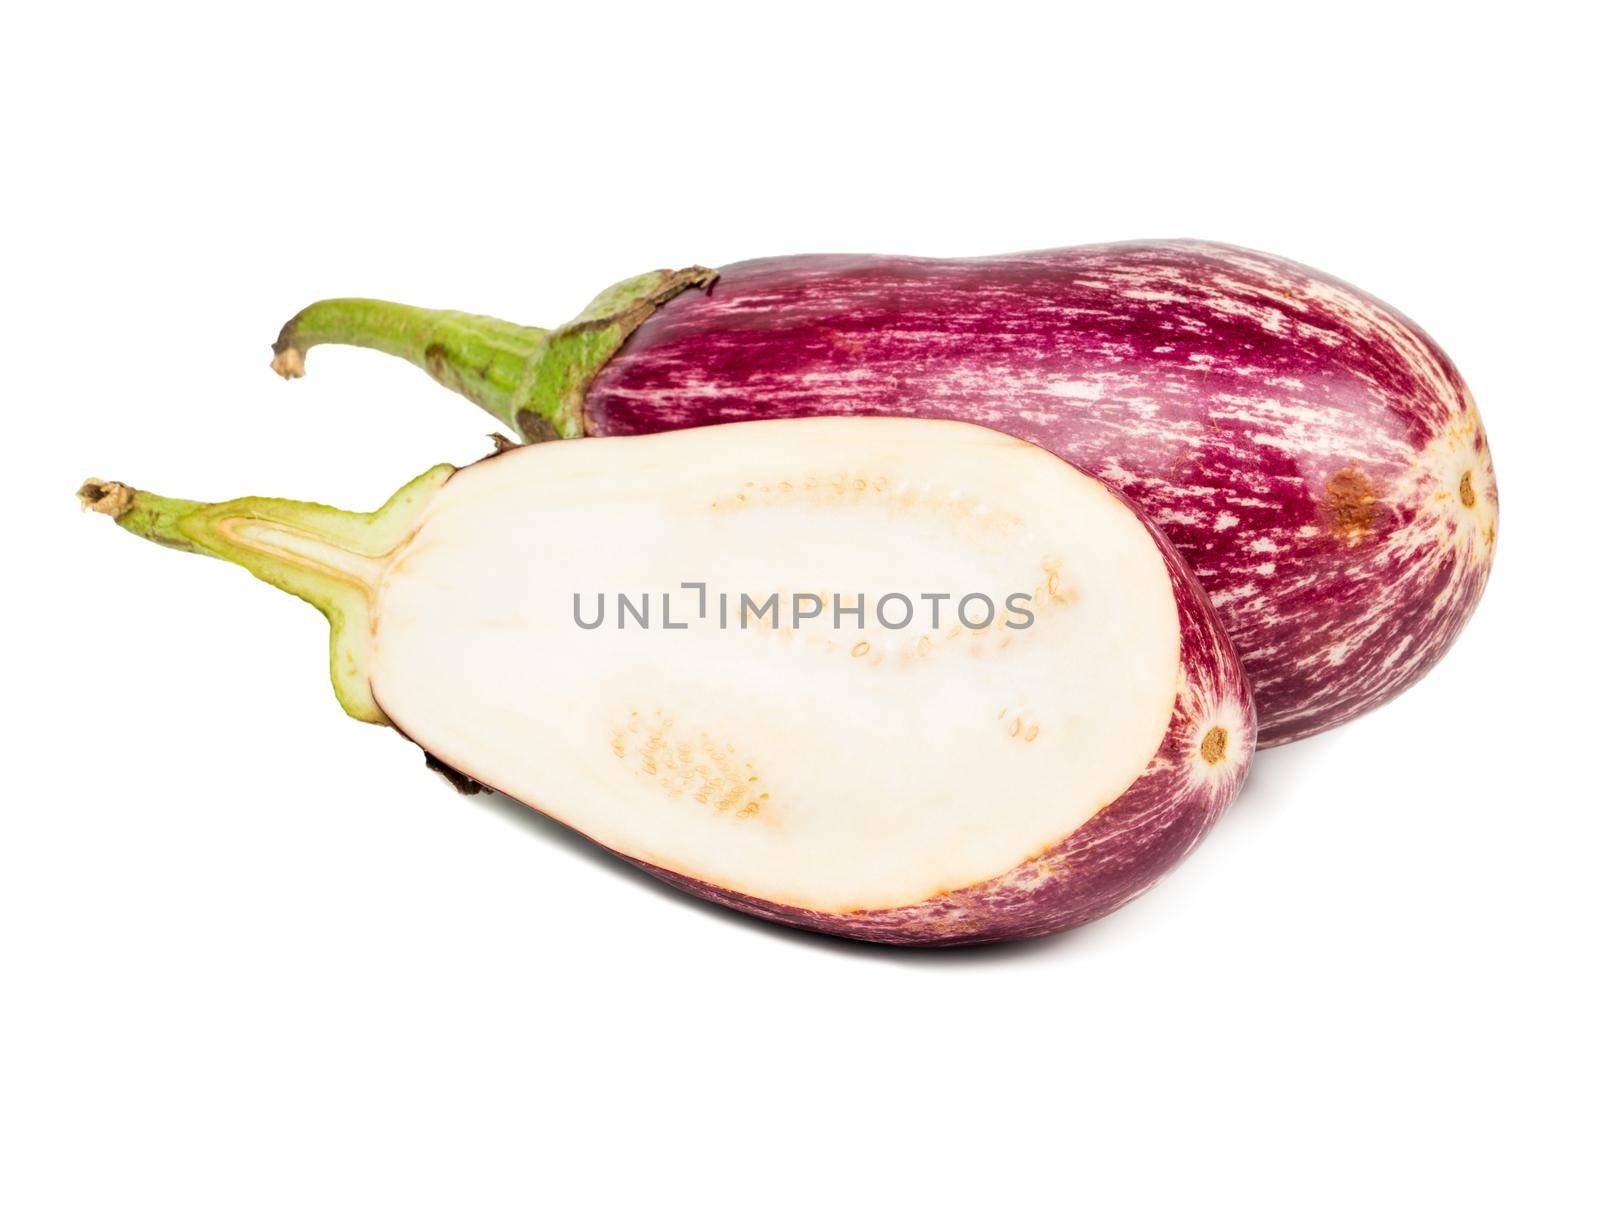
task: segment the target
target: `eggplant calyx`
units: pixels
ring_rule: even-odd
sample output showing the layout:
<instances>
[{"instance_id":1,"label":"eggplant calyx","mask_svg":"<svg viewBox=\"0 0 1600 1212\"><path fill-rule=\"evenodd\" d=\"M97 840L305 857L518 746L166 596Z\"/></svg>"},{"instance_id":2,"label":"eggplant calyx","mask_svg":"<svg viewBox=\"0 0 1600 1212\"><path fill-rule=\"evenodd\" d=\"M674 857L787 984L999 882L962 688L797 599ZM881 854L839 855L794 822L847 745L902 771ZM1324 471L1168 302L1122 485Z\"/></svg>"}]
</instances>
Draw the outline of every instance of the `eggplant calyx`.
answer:
<instances>
[{"instance_id":1,"label":"eggplant calyx","mask_svg":"<svg viewBox=\"0 0 1600 1212\"><path fill-rule=\"evenodd\" d=\"M601 292L577 317L551 332L539 357L530 359L508 423L530 444L557 437L566 438L584 436L583 401L594 378L632 333L662 305L690 289L709 289L718 276L716 271L701 265L683 269L652 271L618 283Z\"/></svg>"}]
</instances>

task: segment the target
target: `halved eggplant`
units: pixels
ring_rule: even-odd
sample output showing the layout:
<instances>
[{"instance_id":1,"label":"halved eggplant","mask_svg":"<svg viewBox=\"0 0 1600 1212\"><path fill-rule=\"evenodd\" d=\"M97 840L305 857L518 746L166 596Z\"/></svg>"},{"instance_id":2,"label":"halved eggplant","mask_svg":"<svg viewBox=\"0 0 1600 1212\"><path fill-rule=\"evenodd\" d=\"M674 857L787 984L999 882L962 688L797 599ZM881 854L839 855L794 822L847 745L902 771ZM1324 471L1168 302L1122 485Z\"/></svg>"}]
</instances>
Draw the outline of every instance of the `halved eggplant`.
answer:
<instances>
[{"instance_id":1,"label":"halved eggplant","mask_svg":"<svg viewBox=\"0 0 1600 1212\"><path fill-rule=\"evenodd\" d=\"M332 621L333 682L354 717L393 725L454 773L522 800L676 885L738 909L820 931L898 944L966 943L1030 936L1094 919L1144 890L1194 846L1238 790L1254 748L1254 716L1246 679L1209 603L1168 543L1116 492L1035 445L956 422L848 418L761 422L647 436L515 448L463 469L433 468L371 515L260 497L207 506L90 480L81 497L138 535L229 560L317 605Z\"/></svg>"}]
</instances>

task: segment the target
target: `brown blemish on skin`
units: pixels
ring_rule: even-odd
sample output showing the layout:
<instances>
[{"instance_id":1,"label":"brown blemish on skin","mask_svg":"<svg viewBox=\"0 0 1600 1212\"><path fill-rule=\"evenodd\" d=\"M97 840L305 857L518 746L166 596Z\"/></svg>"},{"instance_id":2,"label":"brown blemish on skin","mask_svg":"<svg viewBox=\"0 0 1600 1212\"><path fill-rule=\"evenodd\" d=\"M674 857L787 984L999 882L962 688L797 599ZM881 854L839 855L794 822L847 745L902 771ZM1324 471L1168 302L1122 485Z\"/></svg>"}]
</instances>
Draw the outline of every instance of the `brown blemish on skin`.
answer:
<instances>
[{"instance_id":1,"label":"brown blemish on skin","mask_svg":"<svg viewBox=\"0 0 1600 1212\"><path fill-rule=\"evenodd\" d=\"M427 346L424 351L425 369L430 376L440 383L445 383L445 376L448 365L445 347L439 343L434 343Z\"/></svg>"},{"instance_id":2,"label":"brown blemish on skin","mask_svg":"<svg viewBox=\"0 0 1600 1212\"><path fill-rule=\"evenodd\" d=\"M1472 481L1472 475L1471 470L1463 471L1459 484L1458 492L1463 505L1472 509L1476 503L1476 495Z\"/></svg>"},{"instance_id":3,"label":"brown blemish on skin","mask_svg":"<svg viewBox=\"0 0 1600 1212\"><path fill-rule=\"evenodd\" d=\"M826 338L831 345L849 357L858 357L865 351L865 344L864 340L846 333L835 331L826 333Z\"/></svg>"},{"instance_id":4,"label":"brown blemish on skin","mask_svg":"<svg viewBox=\"0 0 1600 1212\"><path fill-rule=\"evenodd\" d=\"M1206 734L1202 740L1200 748L1200 756L1210 765L1215 765L1226 755L1228 734L1226 729L1220 726L1213 726Z\"/></svg>"},{"instance_id":5,"label":"brown blemish on skin","mask_svg":"<svg viewBox=\"0 0 1600 1212\"><path fill-rule=\"evenodd\" d=\"M1377 499L1371 479L1353 464L1329 477L1324 494L1324 506L1330 515L1334 529L1350 540L1355 540L1369 533L1377 516Z\"/></svg>"},{"instance_id":6,"label":"brown blemish on skin","mask_svg":"<svg viewBox=\"0 0 1600 1212\"><path fill-rule=\"evenodd\" d=\"M428 345L423 351L423 367L432 378L443 386L479 403L483 402L482 392L478 386L487 381L487 366L467 364L458 354L452 362L451 352L443 343L435 342Z\"/></svg>"}]
</instances>

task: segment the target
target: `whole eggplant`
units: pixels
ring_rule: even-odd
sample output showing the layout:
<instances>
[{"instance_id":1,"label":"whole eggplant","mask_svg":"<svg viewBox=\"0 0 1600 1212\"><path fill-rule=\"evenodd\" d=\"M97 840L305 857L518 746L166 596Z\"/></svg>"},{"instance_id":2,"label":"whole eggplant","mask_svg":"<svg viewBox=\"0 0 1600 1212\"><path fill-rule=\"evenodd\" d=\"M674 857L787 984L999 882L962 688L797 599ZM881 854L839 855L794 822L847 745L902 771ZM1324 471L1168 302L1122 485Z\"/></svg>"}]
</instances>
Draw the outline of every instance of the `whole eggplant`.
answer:
<instances>
[{"instance_id":1,"label":"whole eggplant","mask_svg":"<svg viewBox=\"0 0 1600 1212\"><path fill-rule=\"evenodd\" d=\"M1496 542L1498 495L1487 440L1472 397L1452 362L1418 327L1384 303L1316 270L1269 255L1209 242L1118 243L959 261L871 256L795 256L644 275L607 290L574 321L553 331L363 299L331 299L300 312L281 333L273 366L288 378L302 373L306 348L328 342L364 345L408 358L530 438L621 435L756 419L826 414L900 415L973 421L1033 441L1112 483L1140 505L1188 560L1220 613L1254 684L1263 747L1312 735L1381 705L1415 683L1452 644L1483 593Z\"/></svg>"}]
</instances>

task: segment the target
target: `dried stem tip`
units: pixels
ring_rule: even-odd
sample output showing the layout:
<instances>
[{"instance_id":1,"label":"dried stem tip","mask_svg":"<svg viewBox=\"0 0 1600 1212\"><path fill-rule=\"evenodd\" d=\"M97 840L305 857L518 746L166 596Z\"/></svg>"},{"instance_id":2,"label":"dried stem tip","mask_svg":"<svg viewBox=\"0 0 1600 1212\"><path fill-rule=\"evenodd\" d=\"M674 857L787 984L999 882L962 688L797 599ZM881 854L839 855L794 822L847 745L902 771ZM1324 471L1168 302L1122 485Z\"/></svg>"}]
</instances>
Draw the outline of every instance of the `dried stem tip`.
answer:
<instances>
[{"instance_id":1,"label":"dried stem tip","mask_svg":"<svg viewBox=\"0 0 1600 1212\"><path fill-rule=\"evenodd\" d=\"M134 491L129 486L115 481L109 482L94 478L86 480L76 493L83 509L101 513L117 519L127 512L134 500Z\"/></svg>"},{"instance_id":2,"label":"dried stem tip","mask_svg":"<svg viewBox=\"0 0 1600 1212\"><path fill-rule=\"evenodd\" d=\"M297 379L305 376L305 362L304 353L301 349L291 346L276 352L270 365L272 370L285 379Z\"/></svg>"}]
</instances>

